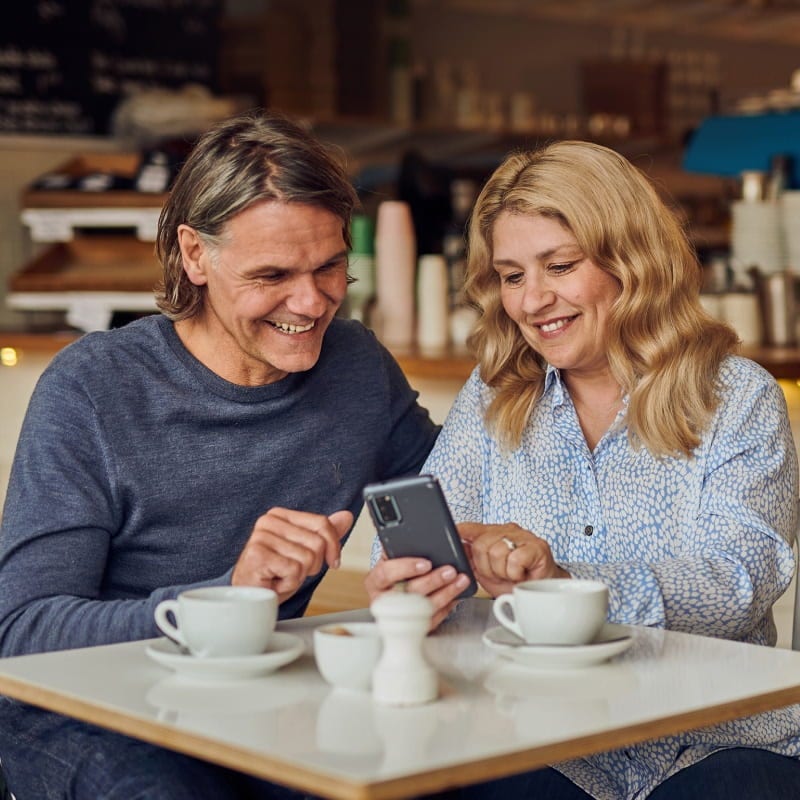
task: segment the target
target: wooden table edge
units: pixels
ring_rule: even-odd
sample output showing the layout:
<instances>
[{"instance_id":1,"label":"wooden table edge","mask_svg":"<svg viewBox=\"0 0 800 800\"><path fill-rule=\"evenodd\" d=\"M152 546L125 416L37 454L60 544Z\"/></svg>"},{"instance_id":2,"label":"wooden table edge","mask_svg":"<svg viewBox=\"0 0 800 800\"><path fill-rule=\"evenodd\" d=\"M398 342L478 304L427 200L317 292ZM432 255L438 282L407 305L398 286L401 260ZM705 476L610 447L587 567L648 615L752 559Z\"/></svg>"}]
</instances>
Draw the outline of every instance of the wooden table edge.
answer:
<instances>
[{"instance_id":1,"label":"wooden table edge","mask_svg":"<svg viewBox=\"0 0 800 800\"><path fill-rule=\"evenodd\" d=\"M646 721L563 742L539 745L470 763L436 768L416 775L363 783L349 780L251 751L243 747L221 743L153 720L134 718L110 709L99 708L79 699L48 690L18 678L0 675L0 694L138 739L268 780L337 800L397 800L418 794L434 792L531 770L574 758L607 751L776 709L800 702L800 686L773 691L652 721Z\"/></svg>"}]
</instances>

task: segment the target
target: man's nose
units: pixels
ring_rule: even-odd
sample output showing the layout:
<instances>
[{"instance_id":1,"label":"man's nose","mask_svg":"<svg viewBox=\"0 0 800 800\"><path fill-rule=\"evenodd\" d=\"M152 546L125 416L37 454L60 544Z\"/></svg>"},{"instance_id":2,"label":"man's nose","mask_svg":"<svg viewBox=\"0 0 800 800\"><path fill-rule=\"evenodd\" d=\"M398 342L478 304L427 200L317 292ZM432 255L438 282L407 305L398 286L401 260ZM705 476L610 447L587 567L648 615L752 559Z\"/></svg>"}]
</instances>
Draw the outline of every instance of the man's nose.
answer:
<instances>
[{"instance_id":1,"label":"man's nose","mask_svg":"<svg viewBox=\"0 0 800 800\"><path fill-rule=\"evenodd\" d=\"M293 282L290 295L287 299L287 307L295 313L311 317L319 316L327 310L328 299L318 284L316 276L312 274L298 275Z\"/></svg>"}]
</instances>

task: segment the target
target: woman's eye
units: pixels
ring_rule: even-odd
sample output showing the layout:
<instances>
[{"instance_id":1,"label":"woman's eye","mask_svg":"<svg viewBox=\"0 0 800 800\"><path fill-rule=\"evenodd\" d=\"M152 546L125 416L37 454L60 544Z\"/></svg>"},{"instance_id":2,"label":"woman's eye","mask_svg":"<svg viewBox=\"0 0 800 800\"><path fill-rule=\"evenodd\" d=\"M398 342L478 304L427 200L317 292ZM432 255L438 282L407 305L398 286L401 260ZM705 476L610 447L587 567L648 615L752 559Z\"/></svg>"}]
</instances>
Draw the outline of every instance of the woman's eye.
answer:
<instances>
[{"instance_id":1,"label":"woman's eye","mask_svg":"<svg viewBox=\"0 0 800 800\"><path fill-rule=\"evenodd\" d=\"M518 285L522 282L523 278L523 273L510 273L502 275L501 279L504 284L513 286Z\"/></svg>"},{"instance_id":2,"label":"woman's eye","mask_svg":"<svg viewBox=\"0 0 800 800\"><path fill-rule=\"evenodd\" d=\"M549 270L557 274L561 273L566 272L574 266L576 262L568 262L570 263L553 264L549 266Z\"/></svg>"}]
</instances>

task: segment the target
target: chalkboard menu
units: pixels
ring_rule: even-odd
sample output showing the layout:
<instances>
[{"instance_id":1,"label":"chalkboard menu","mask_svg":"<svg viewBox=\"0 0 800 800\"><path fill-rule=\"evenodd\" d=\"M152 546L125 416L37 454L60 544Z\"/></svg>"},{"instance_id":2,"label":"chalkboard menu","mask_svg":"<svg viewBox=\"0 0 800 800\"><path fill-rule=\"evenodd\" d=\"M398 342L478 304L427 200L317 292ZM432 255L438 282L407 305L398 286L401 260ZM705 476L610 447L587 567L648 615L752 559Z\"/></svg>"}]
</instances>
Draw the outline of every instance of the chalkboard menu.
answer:
<instances>
[{"instance_id":1,"label":"chalkboard menu","mask_svg":"<svg viewBox=\"0 0 800 800\"><path fill-rule=\"evenodd\" d=\"M219 28L223 0L13 0L5 2L0 27L0 133L45 133L73 135L109 134L111 117L116 105L128 94L142 88L178 88L191 82L216 90Z\"/></svg>"}]
</instances>

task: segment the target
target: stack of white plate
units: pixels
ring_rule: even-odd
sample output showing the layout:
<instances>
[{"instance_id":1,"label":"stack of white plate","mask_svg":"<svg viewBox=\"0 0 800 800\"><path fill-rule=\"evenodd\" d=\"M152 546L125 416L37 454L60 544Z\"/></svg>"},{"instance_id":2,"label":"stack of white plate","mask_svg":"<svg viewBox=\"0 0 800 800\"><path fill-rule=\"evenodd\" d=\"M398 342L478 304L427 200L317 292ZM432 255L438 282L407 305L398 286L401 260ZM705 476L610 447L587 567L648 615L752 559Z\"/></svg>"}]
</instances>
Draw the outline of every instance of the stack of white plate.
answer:
<instances>
[{"instance_id":1,"label":"stack of white plate","mask_svg":"<svg viewBox=\"0 0 800 800\"><path fill-rule=\"evenodd\" d=\"M731 263L737 282L748 285L750 281L746 270L755 265L765 274L780 271L786 268L786 260L781 220L782 205L773 201L740 201L732 203Z\"/></svg>"},{"instance_id":2,"label":"stack of white plate","mask_svg":"<svg viewBox=\"0 0 800 800\"><path fill-rule=\"evenodd\" d=\"M796 271L800 271L800 190L787 190L782 193L780 202L781 218L786 254L786 266Z\"/></svg>"}]
</instances>

